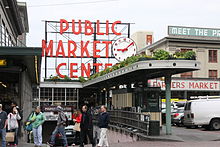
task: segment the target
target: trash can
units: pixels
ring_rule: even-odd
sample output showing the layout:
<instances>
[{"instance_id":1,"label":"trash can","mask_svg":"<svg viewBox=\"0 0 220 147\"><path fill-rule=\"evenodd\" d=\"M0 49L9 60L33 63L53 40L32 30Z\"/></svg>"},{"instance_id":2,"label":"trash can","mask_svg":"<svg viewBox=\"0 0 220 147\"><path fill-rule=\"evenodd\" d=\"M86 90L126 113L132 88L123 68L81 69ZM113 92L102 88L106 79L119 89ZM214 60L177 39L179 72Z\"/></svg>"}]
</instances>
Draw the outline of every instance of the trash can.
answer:
<instances>
[{"instance_id":1,"label":"trash can","mask_svg":"<svg viewBox=\"0 0 220 147\"><path fill-rule=\"evenodd\" d=\"M149 121L149 135L152 136L159 136L160 134L160 122L158 121L151 121L153 120Z\"/></svg>"}]
</instances>

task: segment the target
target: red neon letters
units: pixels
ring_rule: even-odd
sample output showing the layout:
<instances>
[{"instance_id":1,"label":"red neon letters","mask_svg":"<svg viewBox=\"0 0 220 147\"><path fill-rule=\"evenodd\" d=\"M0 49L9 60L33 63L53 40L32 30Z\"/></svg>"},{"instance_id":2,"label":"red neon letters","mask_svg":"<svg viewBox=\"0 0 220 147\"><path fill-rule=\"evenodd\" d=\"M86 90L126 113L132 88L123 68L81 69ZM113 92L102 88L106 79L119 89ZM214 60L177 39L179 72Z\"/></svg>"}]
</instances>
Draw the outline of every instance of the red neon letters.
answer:
<instances>
[{"instance_id":1,"label":"red neon letters","mask_svg":"<svg viewBox=\"0 0 220 147\"><path fill-rule=\"evenodd\" d=\"M90 22L92 21L86 20L83 23L80 19L77 23L73 18L71 23L64 19L60 19L60 34L62 34L70 29L70 26L72 26L71 28L71 32L76 35L83 34L87 35L91 35L94 34L94 30L96 29L97 31L97 35L108 35L109 33L109 29L110 27L112 32L116 35L121 35L121 33L116 31L115 28L115 27L117 24L121 24L121 21L116 21L111 24L111 28L109 23L109 22L107 19L106 22L103 24L105 24L105 28L106 28L105 32L101 32L100 29L100 22L98 19L95 23L97 24L95 29L94 27L94 23ZM76 22L78 27L78 29L77 30L76 26ZM84 30L81 29L84 28Z\"/></svg>"}]
</instances>

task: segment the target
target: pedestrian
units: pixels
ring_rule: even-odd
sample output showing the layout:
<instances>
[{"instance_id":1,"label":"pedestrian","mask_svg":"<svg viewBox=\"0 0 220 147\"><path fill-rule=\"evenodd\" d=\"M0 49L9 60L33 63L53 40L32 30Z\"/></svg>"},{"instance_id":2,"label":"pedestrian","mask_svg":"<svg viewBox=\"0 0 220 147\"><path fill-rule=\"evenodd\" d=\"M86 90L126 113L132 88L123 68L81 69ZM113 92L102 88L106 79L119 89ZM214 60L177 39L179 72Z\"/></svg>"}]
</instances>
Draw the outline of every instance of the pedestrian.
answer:
<instances>
[{"instance_id":1,"label":"pedestrian","mask_svg":"<svg viewBox=\"0 0 220 147\"><path fill-rule=\"evenodd\" d=\"M2 110L2 104L0 104L0 135L2 139L2 147L6 147L6 127L8 123L7 113L6 112Z\"/></svg>"},{"instance_id":2,"label":"pedestrian","mask_svg":"<svg viewBox=\"0 0 220 147\"><path fill-rule=\"evenodd\" d=\"M110 118L108 112L107 113L107 109L104 105L102 106L101 107L101 113L99 115L98 121L98 125L100 129L100 136L99 140L98 147L106 146L109 147L108 139L107 138L107 134L108 126Z\"/></svg>"},{"instance_id":3,"label":"pedestrian","mask_svg":"<svg viewBox=\"0 0 220 147\"><path fill-rule=\"evenodd\" d=\"M18 144L18 130L19 126L18 121L19 120L21 119L20 115L16 107L14 106L11 111L8 115L8 129L10 132L14 132L15 133L14 136L14 142L8 144L11 145L17 146Z\"/></svg>"},{"instance_id":4,"label":"pedestrian","mask_svg":"<svg viewBox=\"0 0 220 147\"><path fill-rule=\"evenodd\" d=\"M30 116L28 120L31 122L33 131L34 141L35 147L41 147L42 145L42 124L43 124L45 120L45 116L41 111L40 106L38 106L35 108L35 112L33 112Z\"/></svg>"},{"instance_id":5,"label":"pedestrian","mask_svg":"<svg viewBox=\"0 0 220 147\"><path fill-rule=\"evenodd\" d=\"M80 110L76 110L74 113L72 119L73 117L73 122L75 123L74 126L74 128L73 128L76 132L74 143L71 145L74 146L80 141L80 124L82 116L82 114Z\"/></svg>"},{"instance_id":6,"label":"pedestrian","mask_svg":"<svg viewBox=\"0 0 220 147\"><path fill-rule=\"evenodd\" d=\"M64 147L68 147L68 144L65 132L65 127L67 122L67 118L63 111L63 108L61 106L57 106L57 108L56 108L58 112L57 126L56 127L51 136L51 138L50 143L48 143L50 146L54 146L55 144L55 138L58 133L60 133L62 137Z\"/></svg>"},{"instance_id":7,"label":"pedestrian","mask_svg":"<svg viewBox=\"0 0 220 147\"><path fill-rule=\"evenodd\" d=\"M22 113L19 107L15 101L12 101L11 103L11 107L10 105L11 109L14 107L16 107L17 111L19 114L21 118L18 122L22 120Z\"/></svg>"},{"instance_id":8,"label":"pedestrian","mask_svg":"<svg viewBox=\"0 0 220 147\"><path fill-rule=\"evenodd\" d=\"M95 143L93 137L93 129L92 116L90 112L89 110L88 112L88 108L85 104L82 108L82 117L80 125L80 147L84 147L84 143L87 136L88 136L89 139L91 144L92 144L92 147L95 147Z\"/></svg>"}]
</instances>

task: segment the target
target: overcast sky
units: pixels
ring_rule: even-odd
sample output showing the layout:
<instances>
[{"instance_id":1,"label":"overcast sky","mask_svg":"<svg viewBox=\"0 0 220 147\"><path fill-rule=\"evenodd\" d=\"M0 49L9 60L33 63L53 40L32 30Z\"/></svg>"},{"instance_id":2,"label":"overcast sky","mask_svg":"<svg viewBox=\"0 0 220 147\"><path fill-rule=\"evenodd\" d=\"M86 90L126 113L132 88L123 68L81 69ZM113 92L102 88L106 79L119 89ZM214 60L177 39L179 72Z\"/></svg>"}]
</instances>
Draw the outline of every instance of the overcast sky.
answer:
<instances>
[{"instance_id":1,"label":"overcast sky","mask_svg":"<svg viewBox=\"0 0 220 147\"><path fill-rule=\"evenodd\" d=\"M27 46L41 46L41 40L44 39L44 24L41 20L56 20L58 21L62 18L70 21L73 19L89 20L94 21L99 20L103 21L108 20L112 21L119 20L123 22L128 22L135 23L131 28L131 33L142 30L153 31L155 40L156 41L166 36L167 36L167 25L176 25L198 27L220 28L220 19L219 21L220 11L219 7L220 5L220 0L209 0L211 1L203 0L116 0L112 1L104 0L19 0L27 2L28 8L29 25L30 29L27 40ZM61 5L52 6L55 4L64 4L67 3L74 3L76 4ZM51 6L38 6L40 5L53 5ZM83 2L91 2L86 4ZM104 1L106 2L99 2ZM95 2L97 3L90 3Z\"/></svg>"}]
</instances>

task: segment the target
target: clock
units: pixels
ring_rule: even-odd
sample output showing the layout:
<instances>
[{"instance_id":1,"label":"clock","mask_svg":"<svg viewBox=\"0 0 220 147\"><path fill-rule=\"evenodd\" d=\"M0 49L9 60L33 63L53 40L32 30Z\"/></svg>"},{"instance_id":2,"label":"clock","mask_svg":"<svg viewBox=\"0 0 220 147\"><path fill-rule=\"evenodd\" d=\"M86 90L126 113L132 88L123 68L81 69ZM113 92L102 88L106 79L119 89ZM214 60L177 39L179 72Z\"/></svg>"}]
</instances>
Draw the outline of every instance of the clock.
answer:
<instances>
[{"instance_id":1,"label":"clock","mask_svg":"<svg viewBox=\"0 0 220 147\"><path fill-rule=\"evenodd\" d=\"M123 61L127 58L135 55L137 50L137 47L135 43L132 39L128 38L120 38L118 39L114 42L114 43L112 47L112 52L115 57L118 61Z\"/></svg>"}]
</instances>

